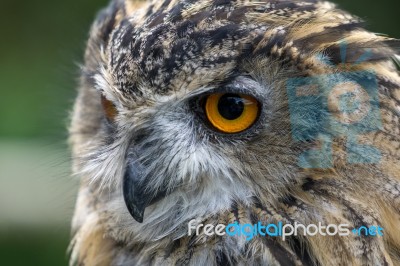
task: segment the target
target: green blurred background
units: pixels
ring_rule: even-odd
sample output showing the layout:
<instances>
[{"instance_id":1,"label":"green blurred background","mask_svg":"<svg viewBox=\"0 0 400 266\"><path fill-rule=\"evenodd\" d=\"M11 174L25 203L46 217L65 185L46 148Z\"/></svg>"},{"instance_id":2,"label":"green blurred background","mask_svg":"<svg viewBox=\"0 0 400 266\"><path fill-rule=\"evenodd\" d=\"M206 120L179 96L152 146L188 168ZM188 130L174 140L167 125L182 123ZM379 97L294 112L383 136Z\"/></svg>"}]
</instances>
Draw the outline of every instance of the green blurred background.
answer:
<instances>
[{"instance_id":1,"label":"green blurred background","mask_svg":"<svg viewBox=\"0 0 400 266\"><path fill-rule=\"evenodd\" d=\"M70 160L66 143L68 118L76 91L76 86L79 73L78 66L81 61L86 38L91 22L99 8L106 5L107 0L65 1L56 1L44 0L40 2L1 0L0 11L0 92L0 265L67 265L67 249L69 238L69 227L78 181L70 176ZM368 21L368 28L376 32L386 33L394 37L400 38L399 0L340 0L340 6L358 15Z\"/></svg>"}]
</instances>

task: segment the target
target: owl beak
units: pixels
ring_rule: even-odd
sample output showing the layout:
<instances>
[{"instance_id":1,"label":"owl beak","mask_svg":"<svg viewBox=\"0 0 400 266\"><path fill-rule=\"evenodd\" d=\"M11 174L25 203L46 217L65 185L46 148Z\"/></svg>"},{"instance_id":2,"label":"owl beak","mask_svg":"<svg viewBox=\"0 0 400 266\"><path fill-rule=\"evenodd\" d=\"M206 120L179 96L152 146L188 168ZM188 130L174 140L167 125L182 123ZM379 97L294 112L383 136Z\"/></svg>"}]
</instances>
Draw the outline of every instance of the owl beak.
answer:
<instances>
[{"instance_id":1,"label":"owl beak","mask_svg":"<svg viewBox=\"0 0 400 266\"><path fill-rule=\"evenodd\" d=\"M130 162L127 166L123 182L123 192L124 200L129 212L132 216L137 222L142 223L145 209L151 200L151 198L144 188L143 181L143 168L140 163Z\"/></svg>"},{"instance_id":2,"label":"owl beak","mask_svg":"<svg viewBox=\"0 0 400 266\"><path fill-rule=\"evenodd\" d=\"M165 187L160 188L155 192L147 189L145 179L144 168L142 164L136 159L131 158L131 159L127 166L124 177L123 182L123 192L124 200L128 210L131 215L137 222L141 223L143 222L144 214L146 207L155 203L159 200L163 198L167 195L167 191Z\"/></svg>"}]
</instances>

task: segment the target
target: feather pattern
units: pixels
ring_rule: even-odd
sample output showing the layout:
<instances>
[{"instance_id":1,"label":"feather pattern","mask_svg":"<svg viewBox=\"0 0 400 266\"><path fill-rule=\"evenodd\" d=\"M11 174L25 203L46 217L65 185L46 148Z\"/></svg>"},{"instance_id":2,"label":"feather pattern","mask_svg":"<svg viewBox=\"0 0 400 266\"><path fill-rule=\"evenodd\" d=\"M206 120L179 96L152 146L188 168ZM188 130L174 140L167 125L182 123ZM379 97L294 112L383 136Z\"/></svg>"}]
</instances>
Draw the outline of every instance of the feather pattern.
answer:
<instances>
[{"instance_id":1,"label":"feather pattern","mask_svg":"<svg viewBox=\"0 0 400 266\"><path fill-rule=\"evenodd\" d=\"M400 104L399 41L364 29L361 19L337 8L334 4L315 0L286 1L214 0L171 0L155 1L113 0L97 17L92 27L87 45L81 79L70 128L70 142L74 159L73 169L81 182L73 223L73 239L71 243L71 264L86 265L400 265ZM376 78L381 126L373 132L364 132L356 138L359 143L373 146L380 151L380 162L352 164L348 162L349 147L346 138L326 130L323 135L332 139L332 156L325 159L330 166L326 168L299 167L298 161L303 151L321 146L310 134L299 142L292 139L293 127L319 128L319 123L310 124L304 104L292 109L288 100L287 83L290 79L335 76L342 83L349 73L362 73L372 71ZM225 136L209 129L193 111L189 103L199 95L227 86L238 88L258 97L263 108L257 127L237 136ZM286 239L257 236L249 241L227 236L188 235L188 223L193 219L204 224L261 223L347 224L351 227L381 225L385 230L384 237L300 235ZM143 223L137 223L129 214L122 197L122 178L133 149L138 154L134 159L144 167L142 184L147 194L156 196L161 191L167 191L165 195L147 207ZM100 101L100 94L113 102L118 112L113 125L105 120ZM370 160L370 153L357 152L358 158ZM298 120L290 120L293 112L302 114ZM326 80L321 78L322 88L328 90ZM351 79L360 79L358 75L351 75Z\"/></svg>"}]
</instances>

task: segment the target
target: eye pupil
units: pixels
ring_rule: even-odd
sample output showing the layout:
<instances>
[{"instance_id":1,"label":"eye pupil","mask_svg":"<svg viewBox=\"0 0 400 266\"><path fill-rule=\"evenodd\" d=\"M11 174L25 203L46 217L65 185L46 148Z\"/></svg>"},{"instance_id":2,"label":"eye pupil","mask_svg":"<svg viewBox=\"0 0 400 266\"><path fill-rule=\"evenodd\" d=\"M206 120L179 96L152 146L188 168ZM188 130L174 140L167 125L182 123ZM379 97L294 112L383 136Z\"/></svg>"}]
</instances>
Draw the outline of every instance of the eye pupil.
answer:
<instances>
[{"instance_id":1,"label":"eye pupil","mask_svg":"<svg viewBox=\"0 0 400 266\"><path fill-rule=\"evenodd\" d=\"M234 120L240 117L242 114L244 110L244 105L243 98L236 94L227 93L222 96L221 97L218 102L218 110L222 117L223 117L228 120Z\"/></svg>"}]
</instances>

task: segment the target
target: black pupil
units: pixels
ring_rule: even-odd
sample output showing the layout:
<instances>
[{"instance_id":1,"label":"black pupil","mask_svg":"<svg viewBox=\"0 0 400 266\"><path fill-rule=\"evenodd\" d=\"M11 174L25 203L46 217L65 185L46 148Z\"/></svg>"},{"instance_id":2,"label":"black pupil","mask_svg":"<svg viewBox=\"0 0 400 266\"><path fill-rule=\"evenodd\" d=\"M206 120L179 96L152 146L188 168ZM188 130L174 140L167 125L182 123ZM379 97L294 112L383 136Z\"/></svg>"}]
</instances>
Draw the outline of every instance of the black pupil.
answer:
<instances>
[{"instance_id":1,"label":"black pupil","mask_svg":"<svg viewBox=\"0 0 400 266\"><path fill-rule=\"evenodd\" d=\"M236 94L231 94L227 93L229 94L225 94L219 99L218 106L218 110L222 117L226 118L224 119L232 120L236 119L240 117L244 110L244 103L243 98Z\"/></svg>"}]
</instances>

